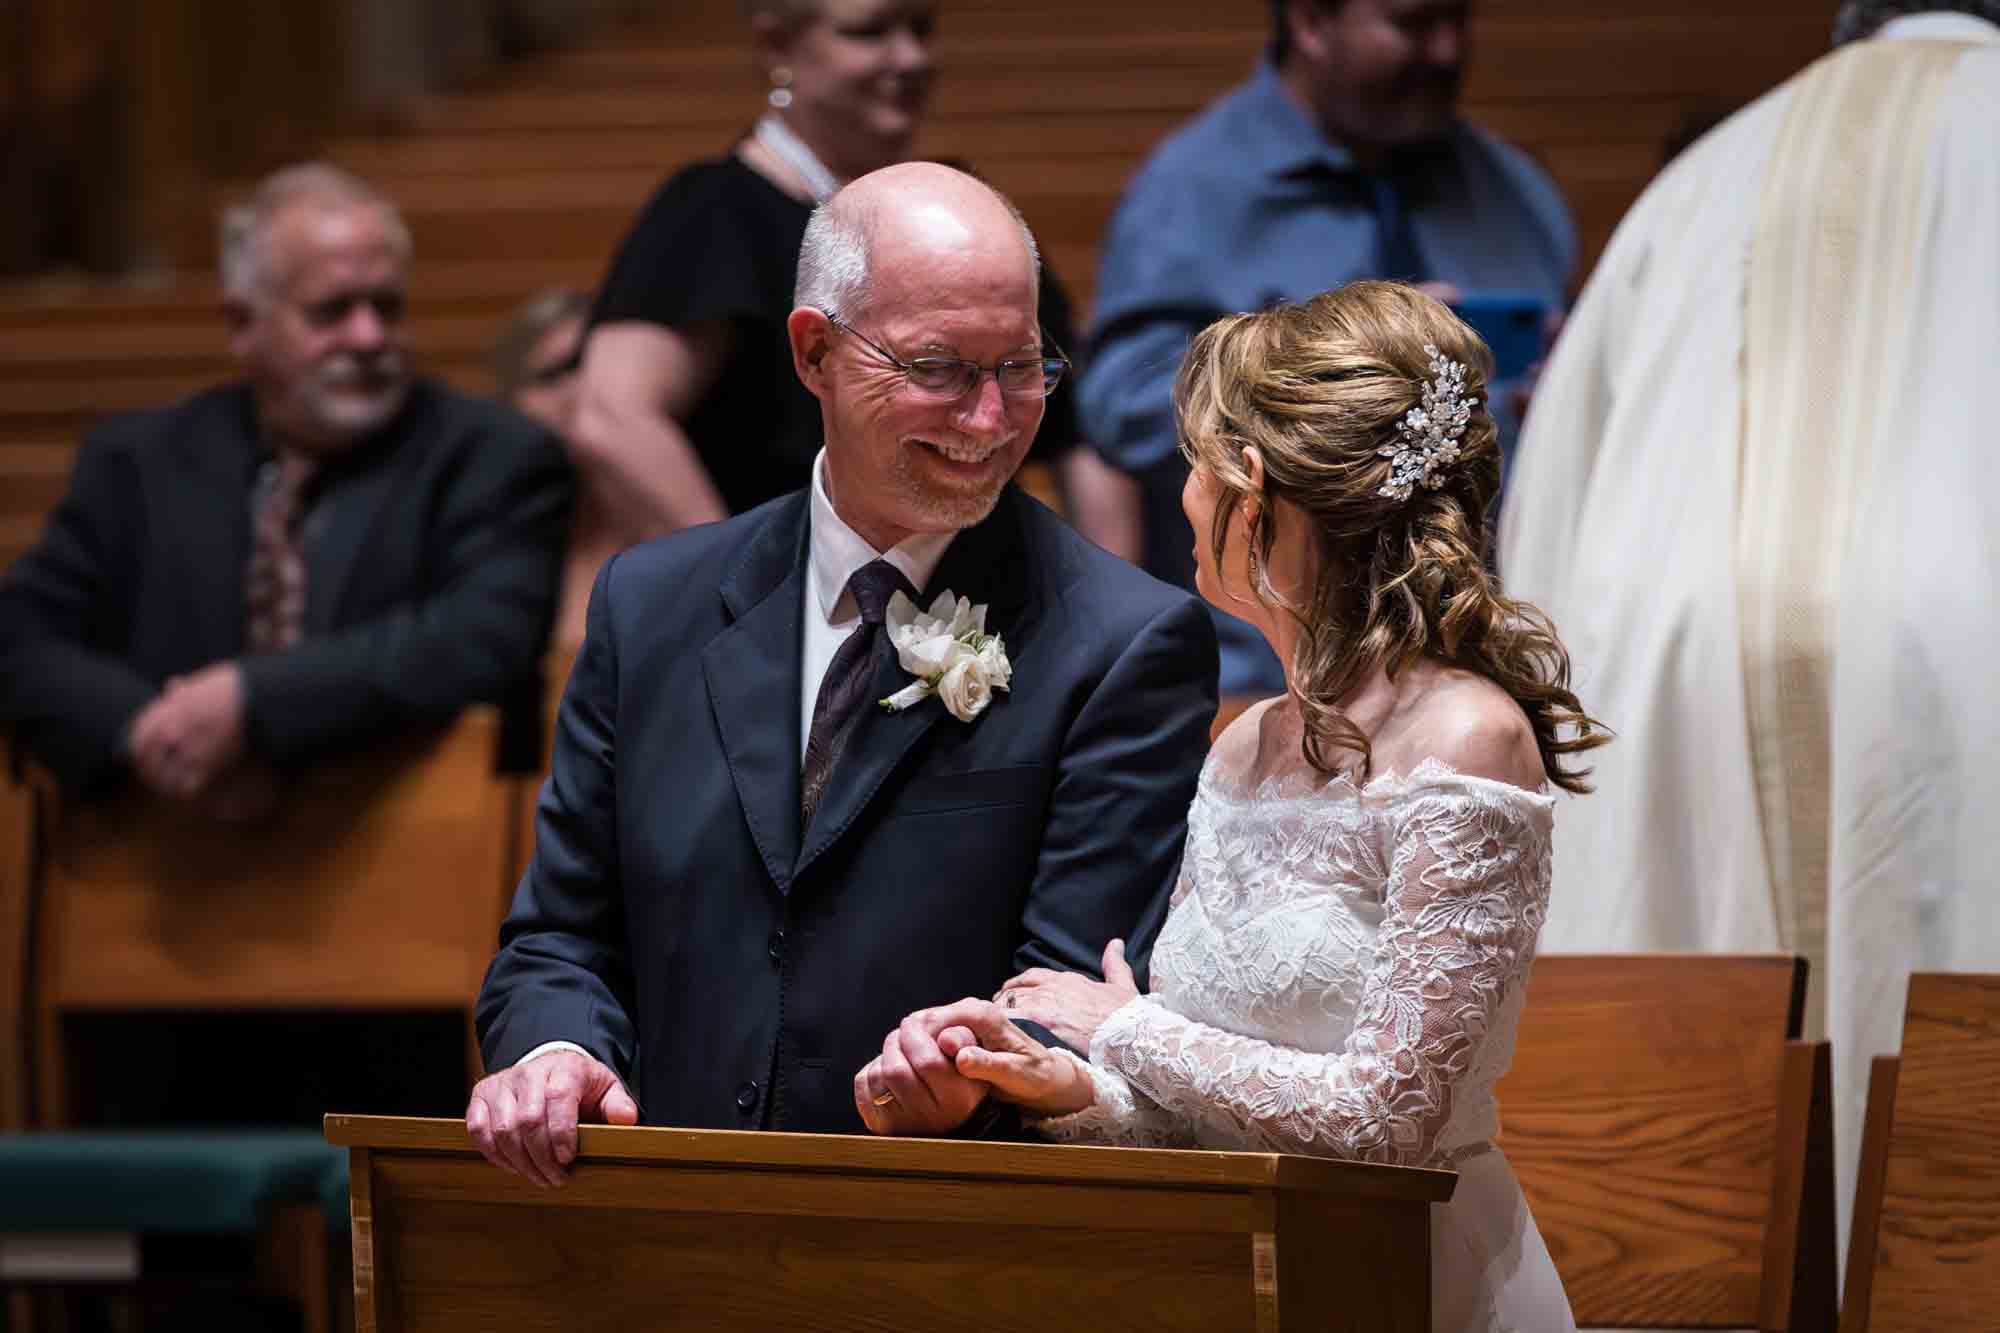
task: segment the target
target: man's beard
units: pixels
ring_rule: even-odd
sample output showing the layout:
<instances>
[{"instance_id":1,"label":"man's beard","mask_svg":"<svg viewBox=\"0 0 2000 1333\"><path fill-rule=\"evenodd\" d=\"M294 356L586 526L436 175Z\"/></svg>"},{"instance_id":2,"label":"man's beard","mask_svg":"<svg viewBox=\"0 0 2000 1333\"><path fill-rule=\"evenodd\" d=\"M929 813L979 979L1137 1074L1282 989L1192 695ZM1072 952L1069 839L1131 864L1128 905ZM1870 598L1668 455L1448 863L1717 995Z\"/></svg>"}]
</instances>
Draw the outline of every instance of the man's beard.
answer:
<instances>
[{"instance_id":1,"label":"man's beard","mask_svg":"<svg viewBox=\"0 0 2000 1333\"><path fill-rule=\"evenodd\" d=\"M398 351L365 360L349 357L336 358L320 366L299 394L300 405L313 426L331 442L352 443L385 425L401 406L411 384L405 357Z\"/></svg>"},{"instance_id":2,"label":"man's beard","mask_svg":"<svg viewBox=\"0 0 2000 1333\"><path fill-rule=\"evenodd\" d=\"M1018 467L992 484L961 488L941 486L920 476L915 469L906 466L898 469L896 481L907 503L936 526L930 530L962 530L983 521L994 509L1000 495ZM991 452L996 455L1009 454L1019 445L1019 436L1011 436Z\"/></svg>"}]
</instances>

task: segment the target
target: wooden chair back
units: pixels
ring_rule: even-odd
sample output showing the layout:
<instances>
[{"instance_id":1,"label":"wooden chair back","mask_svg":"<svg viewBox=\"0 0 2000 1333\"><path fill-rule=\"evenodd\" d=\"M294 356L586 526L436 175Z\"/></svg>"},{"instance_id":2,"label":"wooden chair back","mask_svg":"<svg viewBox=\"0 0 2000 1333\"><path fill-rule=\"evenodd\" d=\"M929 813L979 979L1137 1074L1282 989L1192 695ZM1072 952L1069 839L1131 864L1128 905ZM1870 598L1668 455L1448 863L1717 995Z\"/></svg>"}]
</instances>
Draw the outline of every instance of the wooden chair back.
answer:
<instances>
[{"instance_id":1,"label":"wooden chair back","mask_svg":"<svg viewBox=\"0 0 2000 1333\"><path fill-rule=\"evenodd\" d=\"M1873 1064L1851 1232L1841 1333L1974 1333L2000 1326L2000 1144L1992 1129L1994 1109L2000 1102L2000 974L1915 974L1910 979L1900 1056L1877 1057Z\"/></svg>"},{"instance_id":2,"label":"wooden chair back","mask_svg":"<svg viewBox=\"0 0 2000 1333\"><path fill-rule=\"evenodd\" d=\"M1565 1285L1578 1327L1831 1330L1834 1294L1829 1066L1825 1044L1798 1041L1807 965L1792 956L1664 955L1545 955L1535 962L1511 1071L1498 1086L1503 1146Z\"/></svg>"},{"instance_id":3,"label":"wooden chair back","mask_svg":"<svg viewBox=\"0 0 2000 1333\"><path fill-rule=\"evenodd\" d=\"M65 803L46 782L38 785L45 839L37 887L35 1015L38 1120L51 1128L69 1123L69 1066L62 1028L65 1015L89 1012L255 1010L460 1010L466 1014L469 1073L478 1069L470 1012L493 949L504 905L516 782L494 771L500 719L491 708L475 708L444 731L313 770L296 780L274 818L238 829L190 819L184 811L139 793L111 802Z\"/></svg>"}]
</instances>

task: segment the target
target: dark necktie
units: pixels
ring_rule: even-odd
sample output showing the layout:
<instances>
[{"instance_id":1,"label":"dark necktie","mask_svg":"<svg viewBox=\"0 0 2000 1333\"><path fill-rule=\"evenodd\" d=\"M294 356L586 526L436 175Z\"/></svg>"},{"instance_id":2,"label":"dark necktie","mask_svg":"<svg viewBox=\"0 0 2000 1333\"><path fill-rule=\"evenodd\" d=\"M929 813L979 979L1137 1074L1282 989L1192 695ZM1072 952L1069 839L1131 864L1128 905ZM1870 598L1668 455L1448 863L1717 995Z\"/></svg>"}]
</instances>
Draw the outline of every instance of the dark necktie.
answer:
<instances>
[{"instance_id":1,"label":"dark necktie","mask_svg":"<svg viewBox=\"0 0 2000 1333\"><path fill-rule=\"evenodd\" d=\"M318 469L317 461L294 454L282 455L254 516L254 539L247 580L248 646L251 653L277 652L295 646L303 635L306 601L306 568L300 532L304 495Z\"/></svg>"},{"instance_id":2,"label":"dark necktie","mask_svg":"<svg viewBox=\"0 0 2000 1333\"><path fill-rule=\"evenodd\" d=\"M1384 279L1413 283L1421 281L1426 277L1421 255L1401 193L1392 177L1378 174L1370 178L1377 229L1377 276Z\"/></svg>"},{"instance_id":3,"label":"dark necktie","mask_svg":"<svg viewBox=\"0 0 2000 1333\"><path fill-rule=\"evenodd\" d=\"M801 828L808 828L876 674L877 646L887 641L881 630L890 598L899 590L914 598L915 590L897 567L878 559L858 569L846 585L860 609L861 623L840 645L828 667L818 691L801 774Z\"/></svg>"}]
</instances>

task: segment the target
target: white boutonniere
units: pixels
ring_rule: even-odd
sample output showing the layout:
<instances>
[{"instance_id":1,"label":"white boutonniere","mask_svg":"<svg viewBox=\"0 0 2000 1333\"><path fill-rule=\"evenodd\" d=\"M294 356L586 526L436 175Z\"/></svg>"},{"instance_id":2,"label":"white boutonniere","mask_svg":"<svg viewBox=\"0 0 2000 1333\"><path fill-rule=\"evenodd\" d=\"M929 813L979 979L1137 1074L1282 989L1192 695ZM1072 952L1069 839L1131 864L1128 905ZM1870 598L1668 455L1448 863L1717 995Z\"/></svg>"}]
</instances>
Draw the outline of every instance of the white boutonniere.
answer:
<instances>
[{"instance_id":1,"label":"white boutonniere","mask_svg":"<svg viewBox=\"0 0 2000 1333\"><path fill-rule=\"evenodd\" d=\"M891 712L899 712L937 693L948 711L960 721L971 722L989 706L994 691L1010 689L1011 667L1001 636L985 632L986 607L945 590L926 612L921 612L905 593L895 592L886 609L887 627L901 667L917 678L912 684L879 702Z\"/></svg>"}]
</instances>

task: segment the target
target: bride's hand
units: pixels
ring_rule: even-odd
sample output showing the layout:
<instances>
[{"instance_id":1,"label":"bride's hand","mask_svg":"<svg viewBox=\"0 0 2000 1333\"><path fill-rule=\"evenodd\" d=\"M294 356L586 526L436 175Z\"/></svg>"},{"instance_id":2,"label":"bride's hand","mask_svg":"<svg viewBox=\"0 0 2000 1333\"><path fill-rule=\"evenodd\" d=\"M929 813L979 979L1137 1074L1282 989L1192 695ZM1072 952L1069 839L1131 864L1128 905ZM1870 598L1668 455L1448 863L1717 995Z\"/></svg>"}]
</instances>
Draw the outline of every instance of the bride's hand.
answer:
<instances>
[{"instance_id":1,"label":"bride's hand","mask_svg":"<svg viewBox=\"0 0 2000 1333\"><path fill-rule=\"evenodd\" d=\"M1040 1115L1055 1116L1082 1110L1095 1102L1090 1078L1077 1061L1040 1043L1011 1022L1006 1011L990 1001L968 998L951 1005L920 1012L912 1017L927 1028L938 1031L940 1047L953 1053L956 1071L963 1077L988 1085L994 1097Z\"/></svg>"},{"instance_id":2,"label":"bride's hand","mask_svg":"<svg viewBox=\"0 0 2000 1333\"><path fill-rule=\"evenodd\" d=\"M1004 983L994 998L1009 1017L1035 1021L1080 1053L1087 1053L1094 1033L1108 1016L1139 994L1133 973L1125 961L1123 940L1113 939L1106 947L1101 963L1106 981L1099 983L1079 974L1040 968L1030 969Z\"/></svg>"}]
</instances>

